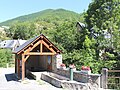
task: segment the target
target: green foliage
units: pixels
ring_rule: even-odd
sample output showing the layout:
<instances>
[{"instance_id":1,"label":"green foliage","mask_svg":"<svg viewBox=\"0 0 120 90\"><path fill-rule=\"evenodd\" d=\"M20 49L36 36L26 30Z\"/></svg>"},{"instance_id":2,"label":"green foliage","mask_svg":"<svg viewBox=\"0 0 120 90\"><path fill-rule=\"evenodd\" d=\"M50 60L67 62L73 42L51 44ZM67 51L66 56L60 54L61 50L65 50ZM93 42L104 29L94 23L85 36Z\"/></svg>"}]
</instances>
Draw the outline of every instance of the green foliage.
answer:
<instances>
[{"instance_id":1,"label":"green foliage","mask_svg":"<svg viewBox=\"0 0 120 90\"><path fill-rule=\"evenodd\" d=\"M83 43L84 48L90 48L92 44L91 40L89 39L87 35L85 37L85 41Z\"/></svg>"},{"instance_id":2,"label":"green foliage","mask_svg":"<svg viewBox=\"0 0 120 90\"><path fill-rule=\"evenodd\" d=\"M39 12L28 15L23 16L1 23L1 25L9 25L11 29L7 30L7 36L14 39L28 39L36 35L38 35L42 33L50 33L44 30L55 30L56 28L57 27L65 22L77 21L79 18L82 19L83 19L84 14L80 14L70 11L62 9L52 10L54 9L49 9Z\"/></svg>"},{"instance_id":3,"label":"green foliage","mask_svg":"<svg viewBox=\"0 0 120 90\"><path fill-rule=\"evenodd\" d=\"M25 21L29 22L33 21L31 22L36 21L44 21L48 23L55 23L53 24L57 23L55 24L63 23L60 21L64 21L71 20L71 22L74 18L76 21L80 18L80 15L79 14L72 11L70 11L62 9L57 9L55 10L51 9L47 9L45 10L31 14L23 16L18 17L4 22L0 23L0 26L5 25L9 25L9 26L17 22L27 22Z\"/></svg>"},{"instance_id":4,"label":"green foliage","mask_svg":"<svg viewBox=\"0 0 120 90\"><path fill-rule=\"evenodd\" d=\"M49 36L50 39L62 50L63 54L63 62L68 66L70 65L68 64L73 64L73 62L76 66L78 70L80 70L82 65L88 66L92 66L95 60L95 50L93 49L92 48L94 44L94 39L89 40L91 39L87 38L89 37L86 29L82 31L79 34L77 31L75 25L76 25L75 23L77 22L73 21L75 22L66 22L62 24L61 23L58 27L57 26L55 31L54 29L52 33L51 30L47 31L47 32L46 34L44 30L44 33L48 36ZM98 68L96 71L94 69L94 73L95 72L99 71L98 70ZM79 40L80 42L77 41ZM83 38L80 38L81 37Z\"/></svg>"},{"instance_id":5,"label":"green foliage","mask_svg":"<svg viewBox=\"0 0 120 90\"><path fill-rule=\"evenodd\" d=\"M56 33L55 31L54 38L55 42L56 42L62 45L64 49L65 48L67 51L68 52L69 52L75 48L77 43L75 40L76 36L75 38L75 22L66 22L62 24L56 28Z\"/></svg>"},{"instance_id":6,"label":"green foliage","mask_svg":"<svg viewBox=\"0 0 120 90\"><path fill-rule=\"evenodd\" d=\"M6 33L0 32L0 40L5 40L10 38L8 37L7 37Z\"/></svg>"},{"instance_id":7,"label":"green foliage","mask_svg":"<svg viewBox=\"0 0 120 90\"><path fill-rule=\"evenodd\" d=\"M34 30L35 30L35 25L32 23L24 22L22 23L16 23L10 27L9 31L7 33L8 37L15 39L28 39L33 37L34 35L35 37L35 33L36 34ZM39 34L38 32L37 34Z\"/></svg>"},{"instance_id":8,"label":"green foliage","mask_svg":"<svg viewBox=\"0 0 120 90\"><path fill-rule=\"evenodd\" d=\"M112 34L115 32L119 32L118 29L119 31L119 26L120 18L119 13L120 15L120 6L119 1L115 0L94 0L89 6L85 19L86 22L88 27L87 27L90 31L91 27L93 30L93 34L96 35L96 42L99 48L100 45L100 47L104 46L108 46L108 47L113 45L113 38L117 37L115 36L119 37L118 34ZM106 31L109 35L109 39L107 38L105 38L105 33Z\"/></svg>"},{"instance_id":9,"label":"green foliage","mask_svg":"<svg viewBox=\"0 0 120 90\"><path fill-rule=\"evenodd\" d=\"M10 62L12 57L12 51L9 49L0 49L0 67L6 67L6 64Z\"/></svg>"},{"instance_id":10,"label":"green foliage","mask_svg":"<svg viewBox=\"0 0 120 90\"><path fill-rule=\"evenodd\" d=\"M94 65L91 67L95 67L97 69L93 71L101 71L99 70L103 67L106 67L110 69L116 68L120 68L118 64L116 66L116 63L120 60L118 52L119 54L120 50L120 30L119 32L120 26L120 4L119 0L95 0L90 4L85 17L85 20L87 24L87 28L91 36L95 38L95 44L93 49L96 51L96 60L98 61L94 61ZM103 51L101 57L100 55L100 50L104 50L104 53ZM86 46L89 46L89 43L86 43L84 42Z\"/></svg>"}]
</instances>

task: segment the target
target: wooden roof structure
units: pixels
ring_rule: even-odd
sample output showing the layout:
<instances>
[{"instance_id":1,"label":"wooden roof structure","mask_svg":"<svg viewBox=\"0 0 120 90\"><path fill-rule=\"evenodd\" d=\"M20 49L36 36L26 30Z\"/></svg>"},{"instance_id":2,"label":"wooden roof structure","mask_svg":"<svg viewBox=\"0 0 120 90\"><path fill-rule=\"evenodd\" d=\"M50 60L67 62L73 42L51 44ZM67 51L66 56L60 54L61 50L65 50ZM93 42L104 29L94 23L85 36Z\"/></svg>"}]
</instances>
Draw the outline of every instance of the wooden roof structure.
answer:
<instances>
[{"instance_id":1,"label":"wooden roof structure","mask_svg":"<svg viewBox=\"0 0 120 90\"><path fill-rule=\"evenodd\" d=\"M20 54L23 53L23 51L26 51L28 49L28 46L30 51L36 47L38 44L41 44L41 45L44 44L48 49L50 49L51 51L54 51L58 53L62 52L50 41L42 34L33 38L24 43L25 43L18 47L18 48L15 49L15 50L13 51L14 54ZM36 45L33 47L33 44L35 44L36 43ZM39 42L37 42L39 40ZM32 48L30 49L30 47ZM42 52L42 50L40 50ZM37 42L37 43L36 42ZM41 46L42 47L42 46ZM52 49L51 49L52 48ZM42 54L41 55L42 55Z\"/></svg>"},{"instance_id":2,"label":"wooden roof structure","mask_svg":"<svg viewBox=\"0 0 120 90\"><path fill-rule=\"evenodd\" d=\"M19 78L20 74L20 60L19 58L21 55L22 59L22 80L24 80L25 74L25 63L28 58L32 55L38 55L36 56L41 55L54 55L59 54L62 52L50 41L42 34L40 35L35 37L29 40L14 50L13 52L15 55L15 71L18 75ZM38 49L35 49L36 48Z\"/></svg>"}]
</instances>

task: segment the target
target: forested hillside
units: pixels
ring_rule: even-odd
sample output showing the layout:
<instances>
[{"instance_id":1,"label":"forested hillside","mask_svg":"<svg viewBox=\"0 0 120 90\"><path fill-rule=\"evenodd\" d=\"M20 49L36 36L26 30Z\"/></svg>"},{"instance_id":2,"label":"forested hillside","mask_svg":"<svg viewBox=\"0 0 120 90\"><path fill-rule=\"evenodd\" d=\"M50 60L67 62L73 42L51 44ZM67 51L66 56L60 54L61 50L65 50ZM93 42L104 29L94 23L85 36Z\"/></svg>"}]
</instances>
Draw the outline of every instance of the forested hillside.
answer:
<instances>
[{"instance_id":1,"label":"forested hillside","mask_svg":"<svg viewBox=\"0 0 120 90\"><path fill-rule=\"evenodd\" d=\"M27 22L25 21L29 22L38 21L39 20L40 21L53 22L53 23L57 21L59 23L62 21L70 20L74 20L72 19L77 20L80 18L80 14L76 13L72 11L70 11L63 9L55 9L57 10L52 9L48 9L46 10L45 10L38 12L27 15L21 16L7 21L0 23L1 27L3 24L3 26L7 25L8 26L17 22Z\"/></svg>"}]
</instances>

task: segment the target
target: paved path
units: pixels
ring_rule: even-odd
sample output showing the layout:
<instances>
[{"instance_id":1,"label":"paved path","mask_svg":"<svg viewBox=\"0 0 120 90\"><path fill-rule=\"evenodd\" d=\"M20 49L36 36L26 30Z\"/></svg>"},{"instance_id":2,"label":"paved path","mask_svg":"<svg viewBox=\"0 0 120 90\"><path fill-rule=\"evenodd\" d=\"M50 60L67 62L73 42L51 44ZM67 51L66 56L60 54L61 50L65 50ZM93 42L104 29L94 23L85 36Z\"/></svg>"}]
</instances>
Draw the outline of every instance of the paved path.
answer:
<instances>
[{"instance_id":1,"label":"paved path","mask_svg":"<svg viewBox=\"0 0 120 90\"><path fill-rule=\"evenodd\" d=\"M38 81L30 79L24 79L26 80L22 82L18 81L14 73L14 68L0 68L0 90L64 90L60 88L57 88L48 83L41 80Z\"/></svg>"}]
</instances>

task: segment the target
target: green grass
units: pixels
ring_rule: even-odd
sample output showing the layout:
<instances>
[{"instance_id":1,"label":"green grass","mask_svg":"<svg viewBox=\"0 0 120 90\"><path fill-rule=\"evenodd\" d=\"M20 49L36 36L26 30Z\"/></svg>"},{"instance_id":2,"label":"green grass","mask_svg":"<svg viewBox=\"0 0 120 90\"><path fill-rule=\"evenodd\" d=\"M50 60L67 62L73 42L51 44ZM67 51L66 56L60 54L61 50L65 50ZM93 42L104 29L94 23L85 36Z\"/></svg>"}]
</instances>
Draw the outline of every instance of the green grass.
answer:
<instances>
[{"instance_id":1,"label":"green grass","mask_svg":"<svg viewBox=\"0 0 120 90\"><path fill-rule=\"evenodd\" d=\"M40 85L44 85L45 83L45 82L41 80L37 80L38 84Z\"/></svg>"}]
</instances>

